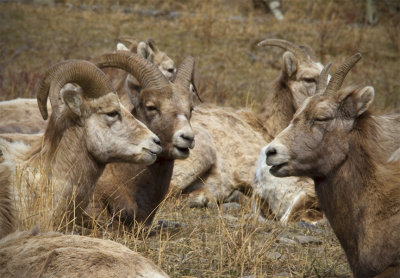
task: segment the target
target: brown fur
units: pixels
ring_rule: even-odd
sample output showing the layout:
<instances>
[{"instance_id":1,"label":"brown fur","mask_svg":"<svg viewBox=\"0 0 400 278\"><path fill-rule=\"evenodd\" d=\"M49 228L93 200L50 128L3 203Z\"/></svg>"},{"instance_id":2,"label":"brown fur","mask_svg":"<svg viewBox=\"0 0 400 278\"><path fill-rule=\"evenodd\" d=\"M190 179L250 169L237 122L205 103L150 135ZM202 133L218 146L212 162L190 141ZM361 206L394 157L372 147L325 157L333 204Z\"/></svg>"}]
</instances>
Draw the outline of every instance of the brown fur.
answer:
<instances>
[{"instance_id":1,"label":"brown fur","mask_svg":"<svg viewBox=\"0 0 400 278\"><path fill-rule=\"evenodd\" d=\"M169 277L151 261L126 247L110 240L105 240L73 235L63 235L55 232L45 233L32 232L16 232L0 240L0 276L6 278L29 277L105 277Z\"/></svg>"},{"instance_id":2,"label":"brown fur","mask_svg":"<svg viewBox=\"0 0 400 278\"><path fill-rule=\"evenodd\" d=\"M68 277L150 277L169 277L152 262L122 245L109 240L96 239L80 236L64 235L52 232L39 235L36 228L29 232L14 232L16 221L13 206L9 192L11 171L9 166L0 158L0 264L0 277Z\"/></svg>"},{"instance_id":3,"label":"brown fur","mask_svg":"<svg viewBox=\"0 0 400 278\"><path fill-rule=\"evenodd\" d=\"M192 106L192 96L188 89L172 83L167 87L159 89L150 89L138 91L123 87L119 90L128 90L131 97L131 104L133 104L132 114L146 125L160 138L163 150L156 162L149 166L141 166L125 163L111 164L107 166L103 175L97 184L94 194L95 205L87 210L90 217L98 219L103 210L107 208L111 215L117 215L121 212L120 220L130 226L136 222L150 224L161 202L168 192L175 159L180 157L175 156L174 151L177 134L182 131L186 134L194 135L189 122ZM156 107L158 111L148 111L146 107L150 103ZM125 92L119 92L120 96Z\"/></svg>"},{"instance_id":4,"label":"brown fur","mask_svg":"<svg viewBox=\"0 0 400 278\"><path fill-rule=\"evenodd\" d=\"M9 165L4 160L1 153L0 156L0 239L12 232L15 228L15 214L10 191L11 177L12 173Z\"/></svg>"},{"instance_id":5,"label":"brown fur","mask_svg":"<svg viewBox=\"0 0 400 278\"><path fill-rule=\"evenodd\" d=\"M208 203L208 199L215 199L220 202L227 201L236 189L251 195L259 150L279 132L288 125L295 111L307 97L315 92L315 85L322 66L310 60L298 60L292 53L284 52L281 75L273 82L271 92L264 104L262 112L258 115L246 110L236 111L229 109L207 105L201 105L195 108L191 122L195 125L201 125L207 130L215 148L216 157L215 162L203 154L203 149L195 147L188 161L177 161L174 170L171 183L171 187L176 191L190 193L190 188L196 188L196 194L191 201L199 206ZM288 62L296 66L295 72L290 72L285 66ZM316 199L315 194L311 194L308 203L315 203ZM310 191L313 191L313 183L309 182ZM197 164L193 166L191 162L196 160ZM313 80L316 82L306 82L304 80ZM196 141L199 145L201 139ZM202 200L199 196L205 196Z\"/></svg>"},{"instance_id":6,"label":"brown fur","mask_svg":"<svg viewBox=\"0 0 400 278\"><path fill-rule=\"evenodd\" d=\"M9 100L0 102L0 133L14 133L33 134L43 132L45 130L47 123L42 117L38 108L36 99L16 98L18 99ZM139 52L143 57L156 65L160 69L167 73L169 78L173 77L176 70L174 66L174 62L162 51L161 52L152 40L151 46L150 48L149 42L137 42L132 39L127 39L127 41L131 42L130 51L137 54L138 45L140 45ZM114 87L116 87L118 92L122 92L119 96L122 104L130 111L133 107L130 101L130 96L117 88L125 85L128 74L117 69L106 69L104 70L114 82ZM129 86L139 85L136 80L131 76L129 77ZM27 139L26 143L30 144L30 140L29 136L20 138L23 139ZM51 112L51 107L49 102L48 105L48 111Z\"/></svg>"},{"instance_id":7,"label":"brown fur","mask_svg":"<svg viewBox=\"0 0 400 278\"><path fill-rule=\"evenodd\" d=\"M0 133L0 138L2 138L9 142L21 142L28 145L33 145L42 140L43 136L43 134L41 133L35 134L37 133L32 134L20 133Z\"/></svg>"},{"instance_id":8,"label":"brown fur","mask_svg":"<svg viewBox=\"0 0 400 278\"><path fill-rule=\"evenodd\" d=\"M46 125L46 121L44 121L40 113L38 108L36 99L31 99L17 98L17 99L5 101L0 102L0 133L23 133L30 134L35 133L44 132ZM51 110L50 104L48 105L49 112Z\"/></svg>"},{"instance_id":9,"label":"brown fur","mask_svg":"<svg viewBox=\"0 0 400 278\"><path fill-rule=\"evenodd\" d=\"M64 235L55 232L39 234L36 228L29 232L14 232L16 222L13 205L10 194L11 178L12 173L9 165L3 158L0 152L0 277L8 278L27 277L139 277L169 277L152 262L122 245L109 240L96 239L80 236Z\"/></svg>"},{"instance_id":10,"label":"brown fur","mask_svg":"<svg viewBox=\"0 0 400 278\"><path fill-rule=\"evenodd\" d=\"M388 162L399 161L400 159L400 148L392 154L388 161Z\"/></svg>"},{"instance_id":11,"label":"brown fur","mask_svg":"<svg viewBox=\"0 0 400 278\"><path fill-rule=\"evenodd\" d=\"M154 146L160 149L153 141L156 136L140 123L124 108L120 106L118 98L115 94L111 93L104 96L89 100L83 99L80 108L83 116L79 117L66 107L58 117L52 114L42 140L27 148L21 144L10 143L0 139L0 144L7 160L14 162L22 176L14 179L21 178L22 198L34 198L42 185L50 185L54 186L53 196L55 203L54 219L57 221L65 212L72 212L74 206L86 206L89 200L88 194L93 191L94 185L102 173L106 163L113 161L141 161L146 155L147 163L149 154L141 149L140 144L146 142L146 147ZM111 121L103 114L112 111L119 111L119 118ZM127 155L127 147L131 148L137 145L137 152L133 155ZM112 140L121 140L128 145L123 148L112 142ZM109 140L106 145L100 143L104 138ZM20 200L14 189L14 200ZM116 130L111 130L109 125L117 126ZM153 155L150 160L154 161L155 157ZM73 196L75 202L70 202ZM17 149L21 149L20 154Z\"/></svg>"},{"instance_id":12,"label":"brown fur","mask_svg":"<svg viewBox=\"0 0 400 278\"><path fill-rule=\"evenodd\" d=\"M396 277L400 272L400 201L400 161L386 162L388 157L381 140L386 136L381 128L380 117L376 117L365 111L373 100L372 88L358 88L352 87L338 92L333 96L318 96L310 98L300 112L296 113L291 125L280 134L269 146L267 150L268 162L276 168L270 170L277 176L304 175L314 179L316 191L322 207L347 256L350 265L356 277L370 277L381 274L393 273Z\"/></svg>"}]
</instances>

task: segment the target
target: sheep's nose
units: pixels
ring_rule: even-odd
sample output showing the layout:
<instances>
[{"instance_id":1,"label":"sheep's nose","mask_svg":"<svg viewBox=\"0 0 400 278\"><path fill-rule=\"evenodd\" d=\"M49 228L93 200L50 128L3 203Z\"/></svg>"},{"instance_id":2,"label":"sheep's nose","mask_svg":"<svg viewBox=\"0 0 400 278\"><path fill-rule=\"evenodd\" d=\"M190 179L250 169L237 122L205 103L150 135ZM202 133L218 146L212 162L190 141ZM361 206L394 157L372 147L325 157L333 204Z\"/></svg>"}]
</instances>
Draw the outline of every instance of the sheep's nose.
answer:
<instances>
[{"instance_id":1,"label":"sheep's nose","mask_svg":"<svg viewBox=\"0 0 400 278\"><path fill-rule=\"evenodd\" d=\"M179 136L181 137L185 140L189 142L191 144L194 140L194 134L183 133Z\"/></svg>"},{"instance_id":2,"label":"sheep's nose","mask_svg":"<svg viewBox=\"0 0 400 278\"><path fill-rule=\"evenodd\" d=\"M266 150L266 154L267 158L268 156L272 156L277 154L277 151L275 147L269 146Z\"/></svg>"},{"instance_id":3,"label":"sheep's nose","mask_svg":"<svg viewBox=\"0 0 400 278\"><path fill-rule=\"evenodd\" d=\"M161 142L159 138L157 137L153 137L153 142L158 145L161 145Z\"/></svg>"},{"instance_id":4,"label":"sheep's nose","mask_svg":"<svg viewBox=\"0 0 400 278\"><path fill-rule=\"evenodd\" d=\"M168 72L173 73L175 72L175 68L171 68L167 69Z\"/></svg>"}]
</instances>

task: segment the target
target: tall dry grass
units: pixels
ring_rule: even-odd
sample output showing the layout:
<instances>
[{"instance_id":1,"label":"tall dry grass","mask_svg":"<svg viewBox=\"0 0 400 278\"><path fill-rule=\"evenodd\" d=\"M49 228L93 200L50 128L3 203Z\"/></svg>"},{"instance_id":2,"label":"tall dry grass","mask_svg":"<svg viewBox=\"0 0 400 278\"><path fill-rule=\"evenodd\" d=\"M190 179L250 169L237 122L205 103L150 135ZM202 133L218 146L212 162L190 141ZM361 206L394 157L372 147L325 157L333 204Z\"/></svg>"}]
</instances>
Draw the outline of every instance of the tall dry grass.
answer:
<instances>
[{"instance_id":1,"label":"tall dry grass","mask_svg":"<svg viewBox=\"0 0 400 278\"><path fill-rule=\"evenodd\" d=\"M73 213L57 214L54 193L61 188L57 181L50 180L40 165L35 173L30 169L17 169L16 174L17 178L14 185L18 195L18 230L28 230L38 225L42 231L58 231L64 233L73 233L113 240L123 244L153 260L173 277L261 277L278 275L289 277L293 276L320 277L347 276L349 271L343 252L328 225L311 226L305 223L294 223L283 225L276 221L260 219L253 213L252 200L243 199L240 204L226 204L219 206L212 204L206 209L190 209L186 199L169 196L161 203L153 224L148 228L137 222L131 229L121 225L118 220L119 212L112 216L105 209L101 221L94 219L83 221ZM312 243L301 243L295 238L305 235L312 236ZM66 202L72 202L76 206L73 195ZM29 183L24 182L29 176Z\"/></svg>"},{"instance_id":2,"label":"tall dry grass","mask_svg":"<svg viewBox=\"0 0 400 278\"><path fill-rule=\"evenodd\" d=\"M253 7L252 1L226 0L193 0L113 1L104 0L76 1L58 1L58 5L32 5L13 3L0 3L0 100L18 97L34 97L34 89L46 68L53 63L69 58L88 59L114 49L119 36L131 36L139 39L154 38L162 50L179 62L187 53L196 57L196 74L201 95L205 101L237 107L247 106L257 111L268 93L268 84L278 75L282 50L274 48L257 48L256 43L267 37L281 38L311 46L323 63L333 61L336 65L355 52L360 51L364 58L349 75L346 82L373 85L377 93L376 109L388 111L398 110L400 99L399 68L399 14L383 1L378 2L379 22L376 26L364 25L364 1L302 0L295 1L283 0L281 5L286 20L278 23L273 16ZM29 229L38 224L42 229L82 233L93 236L113 239L152 259L173 277L270 277L278 275L285 277L348 277L350 273L344 254L327 224L313 228L303 223L294 223L284 226L273 221L261 221L251 216L251 202L245 201L238 205L211 206L207 209L191 210L184 199L168 198L160 205L153 226L144 228L139 225L130 230L118 224L118 214L112 221L104 210L105 221L92 220L93 230L82 229L80 219L71 222L68 216L54 222L53 185L42 181L37 196L21 203L19 229ZM301 244L296 238L300 235L311 235L317 240L313 243Z\"/></svg>"}]
</instances>

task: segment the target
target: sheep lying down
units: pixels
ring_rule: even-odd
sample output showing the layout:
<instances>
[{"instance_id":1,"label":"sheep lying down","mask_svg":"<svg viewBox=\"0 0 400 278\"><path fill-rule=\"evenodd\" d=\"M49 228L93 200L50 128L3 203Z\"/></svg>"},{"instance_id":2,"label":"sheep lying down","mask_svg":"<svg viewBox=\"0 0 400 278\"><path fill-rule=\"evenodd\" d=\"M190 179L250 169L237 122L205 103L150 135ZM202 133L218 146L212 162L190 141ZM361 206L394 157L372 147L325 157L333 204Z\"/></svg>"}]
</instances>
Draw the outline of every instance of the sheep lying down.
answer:
<instances>
[{"instance_id":1,"label":"sheep lying down","mask_svg":"<svg viewBox=\"0 0 400 278\"><path fill-rule=\"evenodd\" d=\"M148 277L150 278L167 277L169 276L165 273L152 262L139 254L120 244L113 241L74 235L64 235L56 232L40 233L35 228L31 231L17 232L11 234L0 240L0 277L6 278L19 277L83 277L87 278L116 277Z\"/></svg>"}]
</instances>

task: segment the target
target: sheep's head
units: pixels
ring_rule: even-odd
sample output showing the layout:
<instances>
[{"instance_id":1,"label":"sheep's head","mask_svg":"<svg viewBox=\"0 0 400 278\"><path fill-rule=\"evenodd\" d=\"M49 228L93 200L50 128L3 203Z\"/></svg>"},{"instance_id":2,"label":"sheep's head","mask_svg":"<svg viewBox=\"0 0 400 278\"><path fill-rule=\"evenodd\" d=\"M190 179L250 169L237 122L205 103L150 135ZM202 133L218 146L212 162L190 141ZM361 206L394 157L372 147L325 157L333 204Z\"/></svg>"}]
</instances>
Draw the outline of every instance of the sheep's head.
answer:
<instances>
[{"instance_id":1,"label":"sheep's head","mask_svg":"<svg viewBox=\"0 0 400 278\"><path fill-rule=\"evenodd\" d=\"M132 43L130 49L121 43L118 43L117 50L129 51L133 53L136 53L141 56L145 59L153 63L169 81L172 81L176 73L176 69L174 61L164 52L160 51L153 39L147 39L146 42L140 41L142 42L137 43L133 41L127 40ZM130 75L128 75L127 82L129 87L131 83L136 86L138 81Z\"/></svg>"},{"instance_id":2,"label":"sheep's head","mask_svg":"<svg viewBox=\"0 0 400 278\"><path fill-rule=\"evenodd\" d=\"M257 44L260 46L277 46L287 50L282 57L282 62L281 79L282 85L288 88L292 94L294 109L297 110L307 97L314 95L316 91L316 83L323 68L322 64L313 60L312 56L306 48L298 46L288 41L275 39L267 39Z\"/></svg>"},{"instance_id":3,"label":"sheep's head","mask_svg":"<svg viewBox=\"0 0 400 278\"><path fill-rule=\"evenodd\" d=\"M325 176L344 161L349 151L349 139L354 129L359 129L355 123L357 119L363 116L374 99L374 91L372 87L340 89L342 83L347 73L361 57L360 53L348 58L339 68L326 87L327 74L329 64L324 70L319 81L317 94L307 99L303 105L295 114L289 126L278 135L266 148L267 164L271 166L270 172L274 175L282 177L291 175L300 176L318 177Z\"/></svg>"},{"instance_id":4,"label":"sheep's head","mask_svg":"<svg viewBox=\"0 0 400 278\"><path fill-rule=\"evenodd\" d=\"M132 116L120 103L117 95L111 84L103 72L94 65L85 61L74 60L63 62L50 67L41 83L37 97L40 110L44 119L47 119L47 100L49 96L53 111L49 124L46 130L46 134L62 133L67 129L79 129L81 136L78 140L83 140L88 152L98 161L102 163L121 161L150 164L154 162L161 149L158 137L150 131L147 127ZM80 90L62 89L66 83L73 83L80 86Z\"/></svg>"},{"instance_id":5,"label":"sheep's head","mask_svg":"<svg viewBox=\"0 0 400 278\"><path fill-rule=\"evenodd\" d=\"M105 67L117 67L125 70L137 78L143 89L139 92L135 92L131 97L131 101L133 105L132 113L140 120L144 122L161 140L163 151L160 157L168 159L185 159L189 154L189 149L194 147L194 134L190 124L191 111L193 106L192 99L192 94L189 90L194 68L194 59L191 57L187 57L180 66L173 82L169 82L165 77L155 66L138 55L131 53L121 52L110 54L105 54L97 59L97 65L102 68Z\"/></svg>"}]
</instances>

